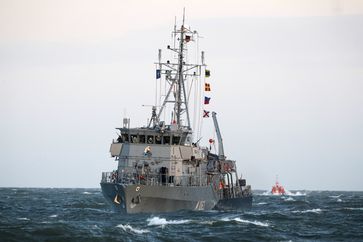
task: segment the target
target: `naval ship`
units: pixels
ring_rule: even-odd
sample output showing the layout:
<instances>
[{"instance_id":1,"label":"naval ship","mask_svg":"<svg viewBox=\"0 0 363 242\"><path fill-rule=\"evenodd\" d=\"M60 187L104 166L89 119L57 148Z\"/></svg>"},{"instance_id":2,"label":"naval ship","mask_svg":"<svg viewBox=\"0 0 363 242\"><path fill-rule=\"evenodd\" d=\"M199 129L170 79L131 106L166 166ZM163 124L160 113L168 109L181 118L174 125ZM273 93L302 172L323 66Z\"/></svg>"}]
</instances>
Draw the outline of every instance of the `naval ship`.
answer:
<instances>
[{"instance_id":1,"label":"naval ship","mask_svg":"<svg viewBox=\"0 0 363 242\"><path fill-rule=\"evenodd\" d=\"M110 149L111 156L118 162L117 168L111 172L103 172L100 185L103 195L114 210L124 213L154 213L171 212L181 210L241 210L252 206L252 195L251 186L246 184L246 180L237 175L236 161L227 159L224 153L222 136L219 127L216 113L203 110L201 107L210 101L206 98L201 98L202 91L210 91L210 84L204 81L211 75L204 62L204 52L200 52L200 60L195 64L190 64L188 54L193 51L191 45L198 42L199 34L184 25L184 17L180 28L175 24L172 32L173 40L173 46L168 45L167 49L171 54L171 60L162 61L161 50L159 52L156 72L157 88L165 90L158 93L159 102L151 107L151 116L144 127L130 127L130 118L124 118L122 127L117 129L118 137L112 141ZM218 149L213 139L209 139L209 147L200 145L201 138L197 134L200 129L193 131L190 114L191 106L195 107L193 113L205 119L211 116L214 125L213 132L217 137ZM195 96L190 94L192 87L196 88ZM215 149L212 153L212 143Z\"/></svg>"}]
</instances>

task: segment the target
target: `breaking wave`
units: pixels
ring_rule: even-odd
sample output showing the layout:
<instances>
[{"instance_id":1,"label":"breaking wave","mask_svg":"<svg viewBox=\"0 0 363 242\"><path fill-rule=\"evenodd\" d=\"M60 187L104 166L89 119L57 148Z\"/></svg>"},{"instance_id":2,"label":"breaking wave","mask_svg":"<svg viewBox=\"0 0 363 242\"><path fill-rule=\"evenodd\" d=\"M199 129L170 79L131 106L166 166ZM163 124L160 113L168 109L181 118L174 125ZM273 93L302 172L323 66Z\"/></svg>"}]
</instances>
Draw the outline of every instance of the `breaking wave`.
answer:
<instances>
[{"instance_id":1,"label":"breaking wave","mask_svg":"<svg viewBox=\"0 0 363 242\"><path fill-rule=\"evenodd\" d=\"M129 224L123 225L124 224L120 224L115 227L117 227L122 229L126 232L132 232L138 234L149 233L150 231L146 229L140 229L134 228L130 225Z\"/></svg>"},{"instance_id":2,"label":"breaking wave","mask_svg":"<svg viewBox=\"0 0 363 242\"><path fill-rule=\"evenodd\" d=\"M148 223L148 226L164 226L170 224L183 224L188 223L191 221L189 220L169 220L169 221L164 218L157 217L154 217L147 219Z\"/></svg>"},{"instance_id":3,"label":"breaking wave","mask_svg":"<svg viewBox=\"0 0 363 242\"><path fill-rule=\"evenodd\" d=\"M297 192L292 192L288 190L285 190L285 194L283 195L288 196L306 196L306 193L305 192L295 191ZM256 194L256 195L267 196L281 196L278 194L273 194L269 191L266 191L260 194Z\"/></svg>"},{"instance_id":4,"label":"breaking wave","mask_svg":"<svg viewBox=\"0 0 363 242\"><path fill-rule=\"evenodd\" d=\"M292 211L292 213L303 213L301 214L306 213L314 213L319 214L323 211L319 208L315 209L311 209L299 211L299 210Z\"/></svg>"},{"instance_id":5,"label":"breaking wave","mask_svg":"<svg viewBox=\"0 0 363 242\"><path fill-rule=\"evenodd\" d=\"M306 196L306 193L305 192L295 191L297 192L292 192L288 190L286 190L286 195L291 196Z\"/></svg>"},{"instance_id":6,"label":"breaking wave","mask_svg":"<svg viewBox=\"0 0 363 242\"><path fill-rule=\"evenodd\" d=\"M251 221L238 218L233 219L238 222L250 224L253 224L259 226L268 227L269 225L270 224L261 222L254 220L256 221Z\"/></svg>"},{"instance_id":7,"label":"breaking wave","mask_svg":"<svg viewBox=\"0 0 363 242\"><path fill-rule=\"evenodd\" d=\"M213 224L217 222L215 221L208 220L206 221L201 221L200 224L214 225Z\"/></svg>"},{"instance_id":8,"label":"breaking wave","mask_svg":"<svg viewBox=\"0 0 363 242\"><path fill-rule=\"evenodd\" d=\"M337 195L333 195L329 196L331 198L339 198L343 195L341 194Z\"/></svg>"},{"instance_id":9,"label":"breaking wave","mask_svg":"<svg viewBox=\"0 0 363 242\"><path fill-rule=\"evenodd\" d=\"M227 222L232 221L241 222L239 223L253 224L253 225L266 227L271 226L267 223L265 223L258 221L251 221L239 218L238 217L236 218L224 217L226 218L222 218L221 221Z\"/></svg>"},{"instance_id":10,"label":"breaking wave","mask_svg":"<svg viewBox=\"0 0 363 242\"><path fill-rule=\"evenodd\" d=\"M257 190L253 200L253 208L242 211L181 211L164 214L128 214L122 215L111 208L99 190L85 189L27 189L19 188L16 193L9 188L0 188L0 241L9 241L20 242L32 240L37 241L103 241L173 241L178 239L182 241L298 241L345 241L360 240L363 236L362 218L363 212L363 192L293 190L292 196L286 195L281 196L263 195L264 190ZM83 192L88 192L93 195L84 195Z\"/></svg>"}]
</instances>

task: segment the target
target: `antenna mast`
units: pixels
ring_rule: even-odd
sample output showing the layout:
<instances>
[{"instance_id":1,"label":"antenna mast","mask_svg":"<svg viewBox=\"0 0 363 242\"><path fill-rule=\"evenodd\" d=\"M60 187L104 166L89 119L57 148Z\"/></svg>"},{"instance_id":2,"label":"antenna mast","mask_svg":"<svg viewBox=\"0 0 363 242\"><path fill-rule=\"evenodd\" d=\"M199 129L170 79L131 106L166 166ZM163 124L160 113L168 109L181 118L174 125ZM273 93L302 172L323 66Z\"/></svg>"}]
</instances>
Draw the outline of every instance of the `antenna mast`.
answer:
<instances>
[{"instance_id":1,"label":"antenna mast","mask_svg":"<svg viewBox=\"0 0 363 242\"><path fill-rule=\"evenodd\" d=\"M192 31L185 27L185 7L183 10L183 21L180 29L177 29L175 24L173 34L174 40L179 41L178 45L174 45L174 47L169 46L168 44L167 49L177 53L177 63L173 63L167 59L166 63L161 61L161 56L159 53L159 62L156 63L159 69L157 71L160 75L165 76L165 81L168 85L164 99L155 117L154 115L154 120L160 120L160 117L165 108L168 103L174 104L171 123L176 126L177 129L184 129L191 130L191 125L188 104L188 96L186 91L185 82L188 76L199 77L201 72L200 70L203 65L205 67L204 60L202 64L189 64L185 63L186 48L186 44L193 39L194 35L198 36L196 31ZM183 115L186 119L186 124L182 123ZM151 121L148 127L151 128ZM194 71L191 75L190 71Z\"/></svg>"},{"instance_id":2,"label":"antenna mast","mask_svg":"<svg viewBox=\"0 0 363 242\"><path fill-rule=\"evenodd\" d=\"M185 7L183 10L183 20L180 33L180 44L178 56L178 75L177 86L176 107L175 113L176 115L176 123L179 128L181 125L181 118L180 120L182 109L181 110L182 100L182 89L185 91L183 77L183 63L184 55L183 57L184 47L184 33L185 11ZM188 127L190 130L190 122L188 119ZM189 115L187 111L187 113L189 119ZM186 99L183 100L186 102ZM185 97L185 92L184 95ZM187 108L187 103L186 106Z\"/></svg>"}]
</instances>

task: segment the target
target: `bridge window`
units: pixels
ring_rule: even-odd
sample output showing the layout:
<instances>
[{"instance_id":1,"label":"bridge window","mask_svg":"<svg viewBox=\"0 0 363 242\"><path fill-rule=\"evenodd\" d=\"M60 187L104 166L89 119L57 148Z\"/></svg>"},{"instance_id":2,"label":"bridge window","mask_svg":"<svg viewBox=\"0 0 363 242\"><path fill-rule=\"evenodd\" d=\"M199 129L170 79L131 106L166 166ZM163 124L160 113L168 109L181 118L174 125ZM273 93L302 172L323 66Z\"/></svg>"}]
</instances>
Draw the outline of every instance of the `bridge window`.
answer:
<instances>
[{"instance_id":1,"label":"bridge window","mask_svg":"<svg viewBox=\"0 0 363 242\"><path fill-rule=\"evenodd\" d=\"M162 142L162 141L160 136L156 136L155 139L155 144L161 144Z\"/></svg>"},{"instance_id":2,"label":"bridge window","mask_svg":"<svg viewBox=\"0 0 363 242\"><path fill-rule=\"evenodd\" d=\"M145 143L145 135L140 135L139 138L139 142L141 143Z\"/></svg>"},{"instance_id":3,"label":"bridge window","mask_svg":"<svg viewBox=\"0 0 363 242\"><path fill-rule=\"evenodd\" d=\"M170 136L164 136L163 139L164 139L163 143L166 144L168 144L169 146L170 142Z\"/></svg>"},{"instance_id":4,"label":"bridge window","mask_svg":"<svg viewBox=\"0 0 363 242\"><path fill-rule=\"evenodd\" d=\"M131 143L138 143L138 139L137 135L130 135L130 139Z\"/></svg>"},{"instance_id":5,"label":"bridge window","mask_svg":"<svg viewBox=\"0 0 363 242\"><path fill-rule=\"evenodd\" d=\"M179 144L180 140L180 137L178 136L173 136L172 140L172 144L175 145Z\"/></svg>"},{"instance_id":6,"label":"bridge window","mask_svg":"<svg viewBox=\"0 0 363 242\"><path fill-rule=\"evenodd\" d=\"M154 136L148 135L147 138L147 143L149 144L153 144L154 142Z\"/></svg>"},{"instance_id":7,"label":"bridge window","mask_svg":"<svg viewBox=\"0 0 363 242\"><path fill-rule=\"evenodd\" d=\"M128 134L122 134L122 138L123 142L129 142L129 138Z\"/></svg>"}]
</instances>

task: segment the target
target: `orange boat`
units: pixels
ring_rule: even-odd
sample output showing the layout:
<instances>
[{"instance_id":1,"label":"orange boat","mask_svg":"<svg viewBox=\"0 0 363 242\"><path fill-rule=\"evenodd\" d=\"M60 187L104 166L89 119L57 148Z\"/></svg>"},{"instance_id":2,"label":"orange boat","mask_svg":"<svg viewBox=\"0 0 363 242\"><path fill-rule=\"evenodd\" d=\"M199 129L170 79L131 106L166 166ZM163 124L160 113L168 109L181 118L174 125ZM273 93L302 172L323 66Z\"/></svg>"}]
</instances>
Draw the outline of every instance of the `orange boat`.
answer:
<instances>
[{"instance_id":1,"label":"orange boat","mask_svg":"<svg viewBox=\"0 0 363 242\"><path fill-rule=\"evenodd\" d=\"M275 184L272 188L271 193L274 195L283 195L285 194L285 190L283 186L279 184L278 180L276 178L276 182Z\"/></svg>"}]
</instances>

